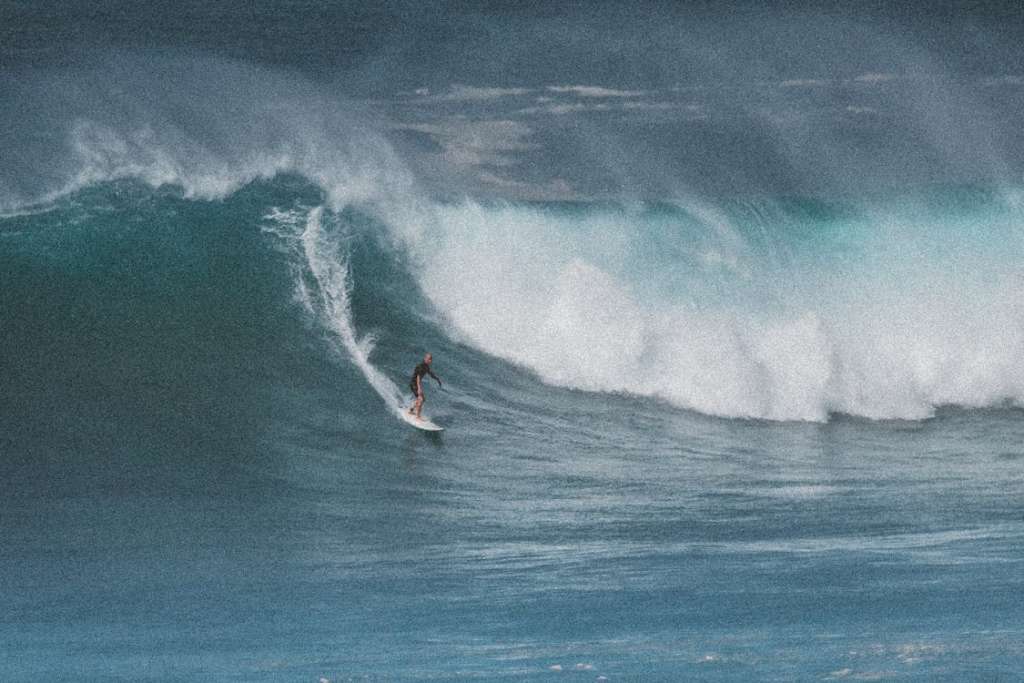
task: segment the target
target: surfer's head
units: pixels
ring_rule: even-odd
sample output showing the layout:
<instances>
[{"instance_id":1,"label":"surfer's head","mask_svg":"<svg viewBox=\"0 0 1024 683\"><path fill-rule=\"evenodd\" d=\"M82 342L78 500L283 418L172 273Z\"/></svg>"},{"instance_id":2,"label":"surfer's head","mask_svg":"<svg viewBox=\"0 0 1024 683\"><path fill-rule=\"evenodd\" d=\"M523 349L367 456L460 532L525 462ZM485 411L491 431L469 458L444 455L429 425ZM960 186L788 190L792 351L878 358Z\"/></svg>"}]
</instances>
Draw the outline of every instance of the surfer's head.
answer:
<instances>
[{"instance_id":1,"label":"surfer's head","mask_svg":"<svg viewBox=\"0 0 1024 683\"><path fill-rule=\"evenodd\" d=\"M429 365L432 361L432 354L428 352L428 353L425 354L424 358L424 362Z\"/></svg>"}]
</instances>

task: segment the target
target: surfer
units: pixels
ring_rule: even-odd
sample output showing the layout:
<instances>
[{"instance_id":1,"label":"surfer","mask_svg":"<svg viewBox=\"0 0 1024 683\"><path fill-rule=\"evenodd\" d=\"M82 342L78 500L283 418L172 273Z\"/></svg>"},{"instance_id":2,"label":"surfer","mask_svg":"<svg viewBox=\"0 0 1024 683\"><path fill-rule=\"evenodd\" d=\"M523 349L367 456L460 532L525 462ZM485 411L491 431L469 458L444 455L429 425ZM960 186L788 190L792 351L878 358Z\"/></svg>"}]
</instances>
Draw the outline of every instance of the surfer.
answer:
<instances>
[{"instance_id":1,"label":"surfer","mask_svg":"<svg viewBox=\"0 0 1024 683\"><path fill-rule=\"evenodd\" d=\"M431 353L426 353L422 362L415 367L414 372L410 381L410 388L415 398L415 402L409 409L409 414L421 419L422 406L425 400L422 380L425 375L429 375L435 379L438 383L439 387L443 387L441 380L434 374L430 368L432 361L432 357Z\"/></svg>"}]
</instances>

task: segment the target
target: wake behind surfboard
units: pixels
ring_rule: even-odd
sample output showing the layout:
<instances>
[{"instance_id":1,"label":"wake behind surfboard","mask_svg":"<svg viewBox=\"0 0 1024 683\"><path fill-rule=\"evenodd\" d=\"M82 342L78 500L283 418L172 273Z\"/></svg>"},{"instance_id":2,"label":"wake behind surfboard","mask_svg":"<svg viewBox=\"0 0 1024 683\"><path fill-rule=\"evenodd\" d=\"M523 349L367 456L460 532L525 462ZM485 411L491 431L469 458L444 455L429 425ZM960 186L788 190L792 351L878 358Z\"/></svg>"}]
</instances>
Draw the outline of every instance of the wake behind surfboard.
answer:
<instances>
[{"instance_id":1,"label":"wake behind surfboard","mask_svg":"<svg viewBox=\"0 0 1024 683\"><path fill-rule=\"evenodd\" d=\"M409 424L421 430L433 432L439 432L444 430L444 428L434 423L425 417L418 418L410 414L406 408L400 411L402 419Z\"/></svg>"}]
</instances>

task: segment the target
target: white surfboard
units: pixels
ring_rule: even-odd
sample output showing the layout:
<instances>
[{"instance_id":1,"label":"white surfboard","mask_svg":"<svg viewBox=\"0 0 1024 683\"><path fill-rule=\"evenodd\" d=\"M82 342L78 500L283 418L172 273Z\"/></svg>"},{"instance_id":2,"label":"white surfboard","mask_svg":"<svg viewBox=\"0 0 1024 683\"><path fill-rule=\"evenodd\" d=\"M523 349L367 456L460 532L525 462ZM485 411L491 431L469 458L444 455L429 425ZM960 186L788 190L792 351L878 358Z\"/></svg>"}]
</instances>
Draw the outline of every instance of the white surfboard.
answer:
<instances>
[{"instance_id":1,"label":"white surfboard","mask_svg":"<svg viewBox=\"0 0 1024 683\"><path fill-rule=\"evenodd\" d=\"M425 417L418 418L410 414L407 409L401 409L401 415L402 419L409 424L421 430L435 432L443 431L444 428L436 424Z\"/></svg>"}]
</instances>

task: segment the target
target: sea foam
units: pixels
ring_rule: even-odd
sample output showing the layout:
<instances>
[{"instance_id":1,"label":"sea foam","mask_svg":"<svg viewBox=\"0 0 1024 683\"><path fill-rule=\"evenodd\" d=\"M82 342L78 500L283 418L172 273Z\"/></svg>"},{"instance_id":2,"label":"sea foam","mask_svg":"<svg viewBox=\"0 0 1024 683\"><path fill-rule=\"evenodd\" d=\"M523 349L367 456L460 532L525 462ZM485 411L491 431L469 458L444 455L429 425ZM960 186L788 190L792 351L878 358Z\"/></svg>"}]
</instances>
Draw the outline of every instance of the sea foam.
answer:
<instances>
[{"instance_id":1,"label":"sea foam","mask_svg":"<svg viewBox=\"0 0 1024 683\"><path fill-rule=\"evenodd\" d=\"M749 237L738 243L734 235L753 232L749 226L733 227L725 240L720 224L700 232L701 214L681 212L675 219L606 207L572 211L508 205L486 206L470 202L436 207L432 234L414 241L423 289L467 342L530 369L551 384L589 391L620 392L660 398L684 408L721 416L821 422L837 412L877 419L922 419L946 404L974 407L1024 402L1024 313L1016 213L982 207L988 214L968 218L987 222L988 232L953 223L936 229L933 216L922 216L920 226L907 225L906 217L867 212L845 226L817 225L818 231L844 232L845 247L835 240L801 244L781 232L770 246ZM678 234L666 241L665 223L679 222ZM941 249L928 240L960 240ZM757 230L769 233L780 226L760 225Z\"/></svg>"}]
</instances>

